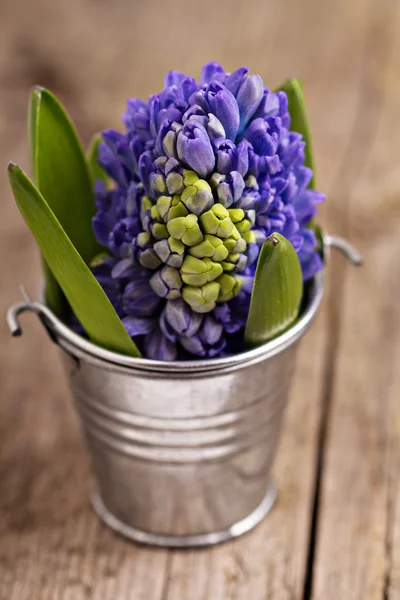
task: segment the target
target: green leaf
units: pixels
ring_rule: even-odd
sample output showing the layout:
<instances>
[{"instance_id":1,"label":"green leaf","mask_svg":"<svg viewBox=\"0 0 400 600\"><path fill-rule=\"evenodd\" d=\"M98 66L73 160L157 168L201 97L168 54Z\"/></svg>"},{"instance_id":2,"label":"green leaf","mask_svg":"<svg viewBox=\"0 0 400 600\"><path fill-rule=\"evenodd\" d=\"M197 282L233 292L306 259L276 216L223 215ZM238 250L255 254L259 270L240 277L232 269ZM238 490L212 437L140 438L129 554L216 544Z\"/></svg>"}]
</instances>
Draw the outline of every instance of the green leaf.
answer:
<instances>
[{"instance_id":1,"label":"green leaf","mask_svg":"<svg viewBox=\"0 0 400 600\"><path fill-rule=\"evenodd\" d=\"M323 262L325 263L326 255L326 251L324 237L324 233L321 227L313 221L312 221L309 226L315 233L317 240L317 245L316 250L319 254Z\"/></svg>"},{"instance_id":2,"label":"green leaf","mask_svg":"<svg viewBox=\"0 0 400 600\"><path fill-rule=\"evenodd\" d=\"M301 80L293 78L287 80L276 90L286 92L288 99L289 112L291 117L291 130L295 131L302 134L305 144L305 159L304 164L313 170L313 176L309 185L310 188L315 189L315 173L312 146L310 130L307 115L305 99L303 88Z\"/></svg>"},{"instance_id":3,"label":"green leaf","mask_svg":"<svg viewBox=\"0 0 400 600\"><path fill-rule=\"evenodd\" d=\"M33 179L68 236L86 263L101 249L95 237L92 226L92 218L95 213L94 195L91 176L87 162L75 129L65 110L53 94L46 89L35 87L31 94L28 123L28 132ZM53 277L49 274L49 270L45 268L46 286L46 299L61 307L60 292Z\"/></svg>"},{"instance_id":4,"label":"green leaf","mask_svg":"<svg viewBox=\"0 0 400 600\"><path fill-rule=\"evenodd\" d=\"M93 342L107 349L124 354L139 357L140 353L126 331L122 323L103 290L88 267L85 263L44 198L22 170L10 162L9 167L9 178L16 202L23 217L30 228L39 246L44 258L54 274L74 312Z\"/></svg>"},{"instance_id":5,"label":"green leaf","mask_svg":"<svg viewBox=\"0 0 400 600\"><path fill-rule=\"evenodd\" d=\"M45 285L44 293L46 305L51 309L54 314L60 318L62 318L68 313L68 305L65 297L60 287L49 266L42 255L41 258L42 268Z\"/></svg>"},{"instance_id":6,"label":"green leaf","mask_svg":"<svg viewBox=\"0 0 400 600\"><path fill-rule=\"evenodd\" d=\"M46 303L53 312L58 316L63 317L67 310L65 298L60 287L46 262L41 255L42 267L45 285L45 297ZM36 154L37 156L36 145L37 137L36 133L38 122L37 116L39 109L40 95L36 89L33 89L31 94L28 118L28 134L29 150L31 169L31 173L36 182Z\"/></svg>"},{"instance_id":7,"label":"green leaf","mask_svg":"<svg viewBox=\"0 0 400 600\"><path fill-rule=\"evenodd\" d=\"M245 331L245 341L246 347L251 348L261 345L282 333L292 326L298 317L303 293L303 282L300 262L296 252L291 243L284 236L274 232L264 243L259 256L251 299L250 308Z\"/></svg>"},{"instance_id":8,"label":"green leaf","mask_svg":"<svg viewBox=\"0 0 400 600\"><path fill-rule=\"evenodd\" d=\"M92 178L93 185L97 180L101 180L106 183L108 179L107 173L104 170L99 164L97 160L98 158L98 152L99 146L102 141L102 137L101 134L95 134L92 139L87 153L87 158Z\"/></svg>"}]
</instances>

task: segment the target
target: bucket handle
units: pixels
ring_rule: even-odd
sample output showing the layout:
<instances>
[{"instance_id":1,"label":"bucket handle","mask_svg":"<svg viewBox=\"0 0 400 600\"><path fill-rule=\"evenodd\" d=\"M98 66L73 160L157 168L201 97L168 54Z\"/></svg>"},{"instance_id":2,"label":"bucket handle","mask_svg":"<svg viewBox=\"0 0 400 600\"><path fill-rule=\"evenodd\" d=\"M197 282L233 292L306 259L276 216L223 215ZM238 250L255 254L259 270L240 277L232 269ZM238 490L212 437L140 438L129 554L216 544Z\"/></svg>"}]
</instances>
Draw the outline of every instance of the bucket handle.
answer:
<instances>
[{"instance_id":1,"label":"bucket handle","mask_svg":"<svg viewBox=\"0 0 400 600\"><path fill-rule=\"evenodd\" d=\"M13 305L9 308L6 315L6 319L12 336L21 336L23 331L20 322L19 316L23 313L28 311L32 312L38 316L52 341L57 343L57 332L66 327L53 318L53 313L43 303L32 301L25 288L22 285L20 288L24 301ZM350 242L338 236L332 236L327 234L323 236L325 246L339 250L354 266L359 266L363 264L363 258Z\"/></svg>"},{"instance_id":2,"label":"bucket handle","mask_svg":"<svg viewBox=\"0 0 400 600\"><path fill-rule=\"evenodd\" d=\"M13 305L9 308L6 314L6 320L12 336L15 337L21 336L23 332L20 322L19 316L25 312L32 312L37 315L45 328L51 340L55 343L57 343L57 337L55 333L59 327L58 322L54 319L52 311L43 304L32 301L25 287L21 285L20 288L24 301Z\"/></svg>"},{"instance_id":3,"label":"bucket handle","mask_svg":"<svg viewBox=\"0 0 400 600\"><path fill-rule=\"evenodd\" d=\"M325 234L324 237L324 245L330 248L330 247L334 248L338 250L355 266L361 266L364 262L363 258L351 243L342 237Z\"/></svg>"}]
</instances>

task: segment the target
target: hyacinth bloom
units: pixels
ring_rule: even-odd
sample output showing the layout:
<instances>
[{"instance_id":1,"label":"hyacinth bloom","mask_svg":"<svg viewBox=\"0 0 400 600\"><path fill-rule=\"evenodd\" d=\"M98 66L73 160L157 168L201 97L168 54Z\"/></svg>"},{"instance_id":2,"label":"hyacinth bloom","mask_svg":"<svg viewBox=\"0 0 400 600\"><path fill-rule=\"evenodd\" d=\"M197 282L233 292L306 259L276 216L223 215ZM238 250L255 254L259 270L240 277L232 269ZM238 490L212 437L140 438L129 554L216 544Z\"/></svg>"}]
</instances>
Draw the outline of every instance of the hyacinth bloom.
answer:
<instances>
[{"instance_id":1,"label":"hyacinth bloom","mask_svg":"<svg viewBox=\"0 0 400 600\"><path fill-rule=\"evenodd\" d=\"M108 251L108 255L98 258L92 270L114 306L126 329L147 358L166 360L201 357L209 358L240 351L260 247L271 233L278 232L290 241L298 254L305 282L322 268L315 233L309 226L324 195L308 187L313 173L305 165L304 143L300 134L291 130L287 98L284 92L270 92L259 75L252 75L243 67L232 73L226 73L220 64L214 62L204 65L199 81L174 70L167 74L163 91L146 100L130 99L123 117L125 132L103 131L98 161L109 177L110 183L96 182L96 214L93 225L97 239Z\"/></svg>"}]
</instances>

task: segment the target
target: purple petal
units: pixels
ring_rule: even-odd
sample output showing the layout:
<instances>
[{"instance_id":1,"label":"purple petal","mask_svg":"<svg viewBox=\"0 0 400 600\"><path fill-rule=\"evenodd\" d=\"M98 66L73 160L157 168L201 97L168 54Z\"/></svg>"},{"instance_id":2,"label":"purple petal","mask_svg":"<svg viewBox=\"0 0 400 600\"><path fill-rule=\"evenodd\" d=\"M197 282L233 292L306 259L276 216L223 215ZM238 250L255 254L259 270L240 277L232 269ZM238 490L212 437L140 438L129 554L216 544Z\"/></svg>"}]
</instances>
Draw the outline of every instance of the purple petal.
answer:
<instances>
[{"instance_id":1,"label":"purple petal","mask_svg":"<svg viewBox=\"0 0 400 600\"><path fill-rule=\"evenodd\" d=\"M208 134L202 125L193 122L189 120L184 125L177 138L177 150L179 158L188 166L192 169L201 177L207 177L213 170L215 163L215 157Z\"/></svg>"},{"instance_id":2,"label":"purple petal","mask_svg":"<svg viewBox=\"0 0 400 600\"><path fill-rule=\"evenodd\" d=\"M224 129L227 138L233 140L235 139L239 126L239 108L235 98L229 90L221 90L214 96L214 113L221 123Z\"/></svg>"},{"instance_id":3,"label":"purple petal","mask_svg":"<svg viewBox=\"0 0 400 600\"><path fill-rule=\"evenodd\" d=\"M123 324L130 337L134 337L139 335L143 335L147 334L152 331L157 320L149 318L148 319L128 316L123 318L122 321Z\"/></svg>"},{"instance_id":4,"label":"purple petal","mask_svg":"<svg viewBox=\"0 0 400 600\"><path fill-rule=\"evenodd\" d=\"M226 80L225 83L226 88L235 96L236 96L244 78L248 72L248 67L241 67L229 75Z\"/></svg>"},{"instance_id":5,"label":"purple petal","mask_svg":"<svg viewBox=\"0 0 400 600\"><path fill-rule=\"evenodd\" d=\"M176 345L171 342L165 337L160 329L156 327L146 336L144 345L145 347L145 353L147 358L155 360L166 360L171 361L176 359L177 355L177 350Z\"/></svg>"},{"instance_id":6,"label":"purple petal","mask_svg":"<svg viewBox=\"0 0 400 600\"><path fill-rule=\"evenodd\" d=\"M249 121L256 111L263 96L264 90L264 86L262 78L258 75L251 75L246 77L245 77L237 93L236 99L240 114L240 123L239 130L243 131Z\"/></svg>"},{"instance_id":7,"label":"purple petal","mask_svg":"<svg viewBox=\"0 0 400 600\"><path fill-rule=\"evenodd\" d=\"M216 60L211 62L207 63L203 66L200 77L200 85L208 84L211 80L220 80L220 81L224 80L226 76L223 68Z\"/></svg>"},{"instance_id":8,"label":"purple petal","mask_svg":"<svg viewBox=\"0 0 400 600\"><path fill-rule=\"evenodd\" d=\"M172 86L179 86L180 83L185 79L186 75L183 73L179 71L175 70L170 70L166 75L164 81L164 88L168 88Z\"/></svg>"}]
</instances>

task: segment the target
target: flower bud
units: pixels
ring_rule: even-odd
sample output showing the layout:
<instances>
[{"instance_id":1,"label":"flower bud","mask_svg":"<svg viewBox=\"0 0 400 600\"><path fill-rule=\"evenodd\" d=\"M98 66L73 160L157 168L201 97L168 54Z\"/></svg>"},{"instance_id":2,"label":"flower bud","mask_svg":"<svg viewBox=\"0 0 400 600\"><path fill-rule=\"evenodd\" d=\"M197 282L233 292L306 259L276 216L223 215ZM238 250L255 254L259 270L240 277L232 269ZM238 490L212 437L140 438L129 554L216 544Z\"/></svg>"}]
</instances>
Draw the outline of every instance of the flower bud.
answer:
<instances>
[{"instance_id":1,"label":"flower bud","mask_svg":"<svg viewBox=\"0 0 400 600\"><path fill-rule=\"evenodd\" d=\"M243 178L237 171L232 171L227 175L221 175L218 173L213 174L211 180L211 184L214 188L219 201L223 206L228 207L234 202L238 201L241 198L245 185Z\"/></svg>"},{"instance_id":2,"label":"flower bud","mask_svg":"<svg viewBox=\"0 0 400 600\"><path fill-rule=\"evenodd\" d=\"M178 270L169 266L165 266L156 272L150 279L150 284L155 293L160 297L164 298L173 299L180 297L181 293L182 281Z\"/></svg>"},{"instance_id":3,"label":"flower bud","mask_svg":"<svg viewBox=\"0 0 400 600\"><path fill-rule=\"evenodd\" d=\"M190 305L193 310L198 313L207 313L214 309L220 292L220 284L215 281L206 284L201 287L185 286L182 289L182 296L185 302Z\"/></svg>"},{"instance_id":4,"label":"flower bud","mask_svg":"<svg viewBox=\"0 0 400 600\"><path fill-rule=\"evenodd\" d=\"M220 286L220 290L218 298L218 302L224 302L229 300L239 293L242 284L241 280L234 276L224 273L218 278L217 282Z\"/></svg>"},{"instance_id":5,"label":"flower bud","mask_svg":"<svg viewBox=\"0 0 400 600\"><path fill-rule=\"evenodd\" d=\"M200 216L200 222L202 227L205 232L222 238L226 238L234 234L235 227L230 218L227 210L223 205L218 203L213 205L210 210Z\"/></svg>"},{"instance_id":6,"label":"flower bud","mask_svg":"<svg viewBox=\"0 0 400 600\"><path fill-rule=\"evenodd\" d=\"M183 262L184 257L185 245L180 241L170 236L167 241L166 239L156 242L154 245L154 250L161 261L168 265L179 269Z\"/></svg>"},{"instance_id":7,"label":"flower bud","mask_svg":"<svg viewBox=\"0 0 400 600\"><path fill-rule=\"evenodd\" d=\"M221 239L215 236L209 234L205 234L204 239L199 245L193 246L189 249L189 254L198 258L208 257L217 262L224 260L228 256L229 252Z\"/></svg>"},{"instance_id":8,"label":"flower bud","mask_svg":"<svg viewBox=\"0 0 400 600\"><path fill-rule=\"evenodd\" d=\"M177 217L167 222L167 229L170 235L175 238L182 241L186 246L193 246L200 243L203 239L203 235L199 226L197 216L193 214L190 214L185 217Z\"/></svg>"},{"instance_id":9,"label":"flower bud","mask_svg":"<svg viewBox=\"0 0 400 600\"><path fill-rule=\"evenodd\" d=\"M191 212L199 216L213 205L214 199L209 184L204 180L198 179L197 181L185 188L181 196L181 200L185 207Z\"/></svg>"},{"instance_id":10,"label":"flower bud","mask_svg":"<svg viewBox=\"0 0 400 600\"><path fill-rule=\"evenodd\" d=\"M239 131L243 131L250 119L256 111L262 99L264 91L263 79L258 75L250 75L242 79L241 83L236 95L236 98L240 114L240 122Z\"/></svg>"},{"instance_id":11,"label":"flower bud","mask_svg":"<svg viewBox=\"0 0 400 600\"><path fill-rule=\"evenodd\" d=\"M157 309L160 299L153 290L149 282L148 273L145 269L138 269L133 280L128 283L122 296L122 304L125 314L137 317L151 317Z\"/></svg>"},{"instance_id":12,"label":"flower bud","mask_svg":"<svg viewBox=\"0 0 400 600\"><path fill-rule=\"evenodd\" d=\"M208 258L200 259L190 255L187 255L184 260L180 271L183 282L192 286L201 286L219 277L222 273L223 269L220 263L215 263Z\"/></svg>"},{"instance_id":13,"label":"flower bud","mask_svg":"<svg viewBox=\"0 0 400 600\"><path fill-rule=\"evenodd\" d=\"M183 336L179 338L181 345L189 352L196 355L211 358L220 353L225 346L226 342L223 332L223 325L220 323L210 315L207 315L203 320L199 331L194 335L190 337Z\"/></svg>"},{"instance_id":14,"label":"flower bud","mask_svg":"<svg viewBox=\"0 0 400 600\"><path fill-rule=\"evenodd\" d=\"M259 118L251 122L245 133L246 139L252 144L254 151L260 155L260 159L267 157L271 157L276 154L281 134L281 127L279 118L266 120Z\"/></svg>"},{"instance_id":15,"label":"flower bud","mask_svg":"<svg viewBox=\"0 0 400 600\"><path fill-rule=\"evenodd\" d=\"M184 125L177 138L177 152L179 157L188 167L192 169L201 177L207 177L213 170L215 163L215 159L209 136L203 126L189 119Z\"/></svg>"},{"instance_id":16,"label":"flower bud","mask_svg":"<svg viewBox=\"0 0 400 600\"><path fill-rule=\"evenodd\" d=\"M160 326L166 336L175 340L177 336L181 336L190 337L196 334L200 327L203 320L203 317L198 313L192 311L189 305L182 299L178 299L174 300L168 300L160 320Z\"/></svg>"},{"instance_id":17,"label":"flower bud","mask_svg":"<svg viewBox=\"0 0 400 600\"><path fill-rule=\"evenodd\" d=\"M169 194L173 195L178 193L178 195L182 193L184 189L183 179L182 175L176 172L171 172L167 174L166 183Z\"/></svg>"},{"instance_id":18,"label":"flower bud","mask_svg":"<svg viewBox=\"0 0 400 600\"><path fill-rule=\"evenodd\" d=\"M179 217L186 216L189 212L185 206L181 201L180 196L174 195L173 197L169 196L160 196L157 201L157 206L158 212L160 216L166 224L170 220Z\"/></svg>"},{"instance_id":19,"label":"flower bud","mask_svg":"<svg viewBox=\"0 0 400 600\"><path fill-rule=\"evenodd\" d=\"M225 77L225 72L222 66L216 61L211 62L207 63L203 66L200 77L200 81L201 85L208 84L210 81L224 79Z\"/></svg>"}]
</instances>

